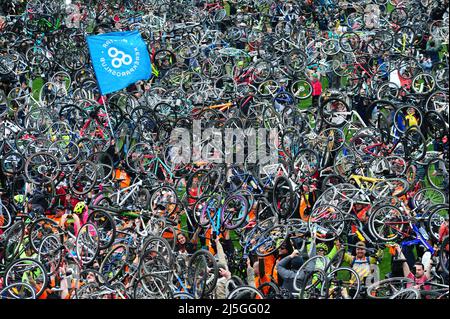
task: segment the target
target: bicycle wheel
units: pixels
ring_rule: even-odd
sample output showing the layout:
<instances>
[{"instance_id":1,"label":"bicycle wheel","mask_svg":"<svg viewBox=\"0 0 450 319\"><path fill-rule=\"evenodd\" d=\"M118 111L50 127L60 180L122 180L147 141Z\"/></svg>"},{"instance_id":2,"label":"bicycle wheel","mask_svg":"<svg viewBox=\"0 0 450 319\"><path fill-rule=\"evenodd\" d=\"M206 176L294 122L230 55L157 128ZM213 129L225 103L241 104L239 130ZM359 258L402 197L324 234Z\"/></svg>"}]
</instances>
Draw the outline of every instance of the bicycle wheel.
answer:
<instances>
[{"instance_id":1,"label":"bicycle wheel","mask_svg":"<svg viewBox=\"0 0 450 319\"><path fill-rule=\"evenodd\" d=\"M281 292L280 287L278 287L275 283L271 282L265 282L258 287L258 290L263 294L265 299L277 299Z\"/></svg>"},{"instance_id":2,"label":"bicycle wheel","mask_svg":"<svg viewBox=\"0 0 450 319\"><path fill-rule=\"evenodd\" d=\"M427 144L425 138L417 126L412 126L407 129L402 138L401 142L404 147L404 152L406 157L415 161L420 161L425 157L427 150Z\"/></svg>"},{"instance_id":3,"label":"bicycle wheel","mask_svg":"<svg viewBox=\"0 0 450 319\"><path fill-rule=\"evenodd\" d=\"M390 83L385 83L379 86L377 93L377 99L384 100L393 100L398 98L399 94L399 88L396 83L388 82Z\"/></svg>"},{"instance_id":4,"label":"bicycle wheel","mask_svg":"<svg viewBox=\"0 0 450 319\"><path fill-rule=\"evenodd\" d=\"M436 140L442 139L444 136L448 135L449 130L448 129L447 124L445 120L441 114L435 111L429 111L425 113L425 129L426 135L431 137Z\"/></svg>"},{"instance_id":5,"label":"bicycle wheel","mask_svg":"<svg viewBox=\"0 0 450 319\"><path fill-rule=\"evenodd\" d=\"M299 149L298 153L293 162L293 173L296 180L307 178L313 176L318 170L320 166L319 158L316 152L310 149Z\"/></svg>"},{"instance_id":6,"label":"bicycle wheel","mask_svg":"<svg viewBox=\"0 0 450 319\"><path fill-rule=\"evenodd\" d=\"M146 174L151 171L151 165L156 158L156 156L154 153L154 148L150 144L146 143L137 143L130 148L127 153L126 158L126 162L129 168L134 172L140 174Z\"/></svg>"},{"instance_id":7,"label":"bicycle wheel","mask_svg":"<svg viewBox=\"0 0 450 319\"><path fill-rule=\"evenodd\" d=\"M223 176L220 169L213 169L201 177L198 187L201 191L201 195L206 195L211 194L217 191L218 188L223 184L222 180Z\"/></svg>"},{"instance_id":8,"label":"bicycle wheel","mask_svg":"<svg viewBox=\"0 0 450 319\"><path fill-rule=\"evenodd\" d=\"M7 286L0 290L0 299L36 299L36 293L33 287L30 285L24 282L18 282Z\"/></svg>"},{"instance_id":9,"label":"bicycle wheel","mask_svg":"<svg viewBox=\"0 0 450 319\"><path fill-rule=\"evenodd\" d=\"M262 233L260 238L257 241L256 246L257 246L256 250L256 254L260 257L264 257L269 255L273 253L279 249L283 243L287 240L288 234L288 227L285 225L276 225L268 229Z\"/></svg>"},{"instance_id":10,"label":"bicycle wheel","mask_svg":"<svg viewBox=\"0 0 450 319\"><path fill-rule=\"evenodd\" d=\"M375 157L369 164L369 170L372 176L378 178L382 178L386 176L404 176L407 168L407 163L402 157L398 156L388 156L386 157Z\"/></svg>"},{"instance_id":11,"label":"bicycle wheel","mask_svg":"<svg viewBox=\"0 0 450 319\"><path fill-rule=\"evenodd\" d=\"M323 204L325 205L320 205L314 208L309 217L308 222L308 226L311 233L315 233L317 238L323 241L332 241L339 236L343 231L346 223L345 222L344 215L340 209L335 206L327 204Z\"/></svg>"},{"instance_id":12,"label":"bicycle wheel","mask_svg":"<svg viewBox=\"0 0 450 319\"><path fill-rule=\"evenodd\" d=\"M81 288L76 289L76 299L100 299L100 295L98 295L98 292L100 288L99 284L96 282L88 282L84 284L80 287Z\"/></svg>"},{"instance_id":13,"label":"bicycle wheel","mask_svg":"<svg viewBox=\"0 0 450 319\"><path fill-rule=\"evenodd\" d=\"M44 237L39 248L38 255L38 260L40 261L47 271L48 276L53 276L58 270L59 272L59 267L63 257L63 247L57 236L53 235L49 235Z\"/></svg>"},{"instance_id":14,"label":"bicycle wheel","mask_svg":"<svg viewBox=\"0 0 450 319\"><path fill-rule=\"evenodd\" d=\"M111 283L120 275L126 264L128 260L129 256L129 249L127 245L123 244L119 244L114 246L103 259L101 263L99 271L104 277L107 281Z\"/></svg>"},{"instance_id":15,"label":"bicycle wheel","mask_svg":"<svg viewBox=\"0 0 450 319\"><path fill-rule=\"evenodd\" d=\"M60 164L57 158L51 154L43 152L39 152L30 156L27 160L25 164L25 174L28 180L34 184L41 185L50 183L56 179L60 172Z\"/></svg>"},{"instance_id":16,"label":"bicycle wheel","mask_svg":"<svg viewBox=\"0 0 450 319\"><path fill-rule=\"evenodd\" d=\"M25 157L23 156L19 153L14 151L11 151L6 154L5 154L1 160L1 167L4 173L12 174L14 175L18 174L23 171L23 170L25 163Z\"/></svg>"},{"instance_id":17,"label":"bicycle wheel","mask_svg":"<svg viewBox=\"0 0 450 319\"><path fill-rule=\"evenodd\" d=\"M155 256L161 256L164 261L166 266L173 265L173 255L171 247L167 240L161 237L152 236L145 242L142 249L140 253L140 263L139 268L143 269L147 272L151 267L147 265L152 265L155 260Z\"/></svg>"},{"instance_id":18,"label":"bicycle wheel","mask_svg":"<svg viewBox=\"0 0 450 319\"><path fill-rule=\"evenodd\" d=\"M23 239L25 235L25 225L23 221L15 222L13 226L9 228L5 234L4 247L4 252L3 257L6 262L12 261L16 257L20 250L22 246Z\"/></svg>"},{"instance_id":19,"label":"bicycle wheel","mask_svg":"<svg viewBox=\"0 0 450 319\"><path fill-rule=\"evenodd\" d=\"M202 195L203 190L199 188L199 182L202 178L202 177L208 173L208 170L204 169L200 169L191 174L186 183L186 188L188 197L192 199L199 199Z\"/></svg>"},{"instance_id":20,"label":"bicycle wheel","mask_svg":"<svg viewBox=\"0 0 450 319\"><path fill-rule=\"evenodd\" d=\"M22 258L14 261L7 266L4 273L3 280L5 286L11 285L15 283L25 283L31 286L35 293L36 299L44 292L47 287L49 283L49 279L46 271L44 266L38 261L34 259L30 258Z\"/></svg>"},{"instance_id":21,"label":"bicycle wheel","mask_svg":"<svg viewBox=\"0 0 450 319\"><path fill-rule=\"evenodd\" d=\"M222 225L227 229L232 230L238 228L245 222L250 208L247 199L239 194L232 194L226 198L224 203L222 207Z\"/></svg>"},{"instance_id":22,"label":"bicycle wheel","mask_svg":"<svg viewBox=\"0 0 450 319\"><path fill-rule=\"evenodd\" d=\"M306 274L305 278L302 283L302 286L300 290L299 299L323 299L325 294L325 290L327 286L327 276L323 270L319 269L316 269Z\"/></svg>"},{"instance_id":23,"label":"bicycle wheel","mask_svg":"<svg viewBox=\"0 0 450 319\"><path fill-rule=\"evenodd\" d=\"M409 285L414 283L414 280L404 277L396 277L392 278L386 279L375 283L367 287L367 294L368 298L373 299L387 299L394 295L401 290L406 288L408 284Z\"/></svg>"},{"instance_id":24,"label":"bicycle wheel","mask_svg":"<svg viewBox=\"0 0 450 319\"><path fill-rule=\"evenodd\" d=\"M412 288L405 288L407 289L402 289L390 296L389 299L421 299L420 291L416 289Z\"/></svg>"},{"instance_id":25,"label":"bicycle wheel","mask_svg":"<svg viewBox=\"0 0 450 319\"><path fill-rule=\"evenodd\" d=\"M357 33L350 31L342 34L339 39L339 44L342 51L347 53L351 53L359 49L361 45L360 40L360 38Z\"/></svg>"},{"instance_id":26,"label":"bicycle wheel","mask_svg":"<svg viewBox=\"0 0 450 319\"><path fill-rule=\"evenodd\" d=\"M391 11L389 18L391 22L395 24L401 26L407 22L408 18L408 14L405 8L398 6Z\"/></svg>"},{"instance_id":27,"label":"bicycle wheel","mask_svg":"<svg viewBox=\"0 0 450 319\"><path fill-rule=\"evenodd\" d=\"M88 265L92 264L95 260L99 252L99 233L95 225L90 223L85 223L80 229L77 236L76 241L76 250L77 256L80 261L83 265Z\"/></svg>"},{"instance_id":28,"label":"bicycle wheel","mask_svg":"<svg viewBox=\"0 0 450 319\"><path fill-rule=\"evenodd\" d=\"M319 135L319 140L315 149L319 153L325 151L330 152L334 152L340 150L344 146L345 142L345 138L343 130L338 128L328 128L321 131Z\"/></svg>"},{"instance_id":29,"label":"bicycle wheel","mask_svg":"<svg viewBox=\"0 0 450 319\"><path fill-rule=\"evenodd\" d=\"M324 256L316 255L306 260L302 265L297 271L293 283L293 287L296 291L300 292L303 286L305 280L309 273L313 272L315 270L323 270L327 268L328 261Z\"/></svg>"},{"instance_id":30,"label":"bicycle wheel","mask_svg":"<svg viewBox=\"0 0 450 319\"><path fill-rule=\"evenodd\" d=\"M304 79L299 79L291 84L290 91L295 98L297 98L301 100L306 99L310 97L313 91L311 83L308 80Z\"/></svg>"},{"instance_id":31,"label":"bicycle wheel","mask_svg":"<svg viewBox=\"0 0 450 319\"><path fill-rule=\"evenodd\" d=\"M101 183L109 182L108 181L112 179L113 173L115 177L113 158L107 153L105 152L96 152L91 154L85 159L89 161L90 161L96 165L97 169L97 181Z\"/></svg>"},{"instance_id":32,"label":"bicycle wheel","mask_svg":"<svg viewBox=\"0 0 450 319\"><path fill-rule=\"evenodd\" d=\"M429 161L426 167L426 174L428 183L434 188L439 190L443 190L448 189L449 181L449 166L448 162L440 158L436 158Z\"/></svg>"},{"instance_id":33,"label":"bicycle wheel","mask_svg":"<svg viewBox=\"0 0 450 319\"><path fill-rule=\"evenodd\" d=\"M350 109L348 105L344 100L337 98L330 98L321 105L320 110L320 114L325 123L333 127L341 127L347 123L350 119Z\"/></svg>"},{"instance_id":34,"label":"bicycle wheel","mask_svg":"<svg viewBox=\"0 0 450 319\"><path fill-rule=\"evenodd\" d=\"M294 193L291 182L286 176L281 175L277 177L274 184L273 193L273 200L272 202L275 209L281 218L289 218L293 214L294 202Z\"/></svg>"},{"instance_id":35,"label":"bicycle wheel","mask_svg":"<svg viewBox=\"0 0 450 319\"><path fill-rule=\"evenodd\" d=\"M154 274L148 274L138 279L133 288L133 299L172 299L173 295L171 290L165 278Z\"/></svg>"},{"instance_id":36,"label":"bicycle wheel","mask_svg":"<svg viewBox=\"0 0 450 319\"><path fill-rule=\"evenodd\" d=\"M116 236L116 226L115 222L113 218L110 214L105 211L101 210L95 210L89 214L87 221L92 224L97 228L99 239L99 249L102 250L106 249L110 247L114 241Z\"/></svg>"},{"instance_id":37,"label":"bicycle wheel","mask_svg":"<svg viewBox=\"0 0 450 319\"><path fill-rule=\"evenodd\" d=\"M249 286L242 286L233 290L227 297L227 299L256 299L260 300L264 299L264 295L260 291L253 287Z\"/></svg>"},{"instance_id":38,"label":"bicycle wheel","mask_svg":"<svg viewBox=\"0 0 450 319\"><path fill-rule=\"evenodd\" d=\"M332 56L338 54L341 50L341 48L337 39L327 39L322 45L320 49L326 55Z\"/></svg>"},{"instance_id":39,"label":"bicycle wheel","mask_svg":"<svg viewBox=\"0 0 450 319\"><path fill-rule=\"evenodd\" d=\"M429 233L433 239L438 243L440 238L439 234L441 227L442 226L447 222L448 224L449 216L448 214L449 210L449 206L450 205L447 204L443 205L438 205L431 208L431 212L427 221L427 226Z\"/></svg>"},{"instance_id":40,"label":"bicycle wheel","mask_svg":"<svg viewBox=\"0 0 450 319\"><path fill-rule=\"evenodd\" d=\"M31 249L36 253L38 253L40 245L41 245L43 238L49 235L54 235L59 236L59 241L63 243L63 233L59 227L59 224L55 221L51 219L43 217L45 218L39 218L32 223L28 231L28 239L31 245Z\"/></svg>"},{"instance_id":41,"label":"bicycle wheel","mask_svg":"<svg viewBox=\"0 0 450 319\"><path fill-rule=\"evenodd\" d=\"M214 289L216 285L218 278L218 266L216 261L213 255L209 251L201 250L196 252L190 257L187 270L188 279L193 290L193 294L198 298L202 298L207 295L211 293Z\"/></svg>"},{"instance_id":42,"label":"bicycle wheel","mask_svg":"<svg viewBox=\"0 0 450 319\"><path fill-rule=\"evenodd\" d=\"M448 91L449 89L448 80L449 82L449 69L448 65L444 62L442 62L433 65L431 73L435 80L437 88L440 90Z\"/></svg>"},{"instance_id":43,"label":"bicycle wheel","mask_svg":"<svg viewBox=\"0 0 450 319\"><path fill-rule=\"evenodd\" d=\"M76 142L72 141L68 141L63 138L52 143L48 148L47 152L52 154L57 158L61 165L65 165L74 163L79 157L80 153L79 147Z\"/></svg>"},{"instance_id":44,"label":"bicycle wheel","mask_svg":"<svg viewBox=\"0 0 450 319\"><path fill-rule=\"evenodd\" d=\"M327 276L327 285L325 289L327 299L356 299L359 295L361 287L361 282L359 276L357 272L351 268L347 267L340 267L331 271Z\"/></svg>"},{"instance_id":45,"label":"bicycle wheel","mask_svg":"<svg viewBox=\"0 0 450 319\"><path fill-rule=\"evenodd\" d=\"M399 197L405 194L409 189L409 184L405 179L401 178L390 178L376 183L372 190L372 195L376 198L381 198L391 196Z\"/></svg>"},{"instance_id":46,"label":"bicycle wheel","mask_svg":"<svg viewBox=\"0 0 450 319\"><path fill-rule=\"evenodd\" d=\"M97 166L93 162L89 161L82 161L75 166L72 172L69 177L69 184L73 193L79 195L85 195L93 189L96 184L97 180Z\"/></svg>"},{"instance_id":47,"label":"bicycle wheel","mask_svg":"<svg viewBox=\"0 0 450 319\"><path fill-rule=\"evenodd\" d=\"M432 206L446 203L447 199L446 195L440 190L433 188L423 188L416 192L413 199L414 208L419 208L423 210L428 211Z\"/></svg>"},{"instance_id":48,"label":"bicycle wheel","mask_svg":"<svg viewBox=\"0 0 450 319\"><path fill-rule=\"evenodd\" d=\"M195 297L191 294L183 292L175 292L172 297L174 298L172 299L185 299L183 300L195 299Z\"/></svg>"},{"instance_id":49,"label":"bicycle wheel","mask_svg":"<svg viewBox=\"0 0 450 319\"><path fill-rule=\"evenodd\" d=\"M418 94L422 94L424 95L429 94L435 89L436 83L435 79L434 78L431 74L423 73L419 73L421 74L416 75L413 80L411 86L414 92Z\"/></svg>"},{"instance_id":50,"label":"bicycle wheel","mask_svg":"<svg viewBox=\"0 0 450 319\"><path fill-rule=\"evenodd\" d=\"M324 273L329 273L329 270L333 271L340 267L344 259L346 251L345 248L340 248L342 249L339 249L327 265L324 271L326 272Z\"/></svg>"},{"instance_id":51,"label":"bicycle wheel","mask_svg":"<svg viewBox=\"0 0 450 319\"><path fill-rule=\"evenodd\" d=\"M384 242L395 241L402 237L406 226L406 222L405 218L401 212L397 207L389 205L385 205L380 207L370 214L369 219L369 229L373 236Z\"/></svg>"}]
</instances>

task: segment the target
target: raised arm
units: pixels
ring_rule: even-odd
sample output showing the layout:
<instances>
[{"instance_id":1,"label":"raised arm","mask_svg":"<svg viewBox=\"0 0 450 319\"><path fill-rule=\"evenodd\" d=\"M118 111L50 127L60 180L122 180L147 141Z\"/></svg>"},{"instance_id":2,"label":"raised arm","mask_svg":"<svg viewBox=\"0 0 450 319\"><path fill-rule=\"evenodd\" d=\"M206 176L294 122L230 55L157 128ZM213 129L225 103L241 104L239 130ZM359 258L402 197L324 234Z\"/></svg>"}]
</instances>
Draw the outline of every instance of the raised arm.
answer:
<instances>
[{"instance_id":1,"label":"raised arm","mask_svg":"<svg viewBox=\"0 0 450 319\"><path fill-rule=\"evenodd\" d=\"M276 267L279 278L280 277L284 279L294 279L297 272L287 269L287 265L291 262L292 258L293 258L299 255L299 253L296 249L292 254L285 257L279 261Z\"/></svg>"},{"instance_id":2,"label":"raised arm","mask_svg":"<svg viewBox=\"0 0 450 319\"><path fill-rule=\"evenodd\" d=\"M223 248L220 242L220 238L217 236L215 240L215 242L217 250L218 261L226 266L226 270L228 270L228 266L225 253L224 252Z\"/></svg>"},{"instance_id":3,"label":"raised arm","mask_svg":"<svg viewBox=\"0 0 450 319\"><path fill-rule=\"evenodd\" d=\"M201 227L199 226L193 235L193 236L190 242L195 245L198 243L198 239L200 231L201 231Z\"/></svg>"},{"instance_id":4,"label":"raised arm","mask_svg":"<svg viewBox=\"0 0 450 319\"><path fill-rule=\"evenodd\" d=\"M256 288L255 283L255 279L254 270L250 263L250 261L247 257L247 281L248 285Z\"/></svg>"},{"instance_id":5,"label":"raised arm","mask_svg":"<svg viewBox=\"0 0 450 319\"><path fill-rule=\"evenodd\" d=\"M398 255L400 259L405 259L405 260L402 265L403 271L405 277L409 277L408 276L411 272L409 266L403 253L400 246L398 245L397 244L396 248Z\"/></svg>"}]
</instances>

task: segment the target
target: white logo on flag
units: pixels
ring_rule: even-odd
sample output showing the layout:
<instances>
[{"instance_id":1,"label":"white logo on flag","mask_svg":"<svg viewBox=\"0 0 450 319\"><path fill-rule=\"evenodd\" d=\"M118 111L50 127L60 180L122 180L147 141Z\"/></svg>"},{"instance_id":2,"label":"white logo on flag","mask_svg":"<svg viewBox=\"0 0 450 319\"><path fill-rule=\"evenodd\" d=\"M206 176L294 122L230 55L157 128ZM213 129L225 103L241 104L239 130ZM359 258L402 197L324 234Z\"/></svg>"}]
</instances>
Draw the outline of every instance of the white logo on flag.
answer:
<instances>
[{"instance_id":1,"label":"white logo on flag","mask_svg":"<svg viewBox=\"0 0 450 319\"><path fill-rule=\"evenodd\" d=\"M119 68L123 65L122 64L126 65L130 65L133 61L132 57L130 55L126 54L122 51L121 51L114 47L110 47L108 50L108 54L112 59L111 63L114 68Z\"/></svg>"}]
</instances>

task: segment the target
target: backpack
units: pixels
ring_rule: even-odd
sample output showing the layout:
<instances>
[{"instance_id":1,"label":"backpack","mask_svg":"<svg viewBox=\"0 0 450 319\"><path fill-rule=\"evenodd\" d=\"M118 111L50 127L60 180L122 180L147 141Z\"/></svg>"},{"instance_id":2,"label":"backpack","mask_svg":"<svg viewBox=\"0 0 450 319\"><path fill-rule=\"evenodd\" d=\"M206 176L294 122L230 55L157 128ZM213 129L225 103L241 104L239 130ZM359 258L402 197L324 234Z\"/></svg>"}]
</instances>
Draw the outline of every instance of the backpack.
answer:
<instances>
[{"instance_id":1,"label":"backpack","mask_svg":"<svg viewBox=\"0 0 450 319\"><path fill-rule=\"evenodd\" d=\"M353 267L356 262L356 258L353 258L352 262L350 266L350 268L354 268ZM364 263L366 263L370 265L370 258L368 257L366 257L366 261ZM362 263L364 262L360 262Z\"/></svg>"}]
</instances>

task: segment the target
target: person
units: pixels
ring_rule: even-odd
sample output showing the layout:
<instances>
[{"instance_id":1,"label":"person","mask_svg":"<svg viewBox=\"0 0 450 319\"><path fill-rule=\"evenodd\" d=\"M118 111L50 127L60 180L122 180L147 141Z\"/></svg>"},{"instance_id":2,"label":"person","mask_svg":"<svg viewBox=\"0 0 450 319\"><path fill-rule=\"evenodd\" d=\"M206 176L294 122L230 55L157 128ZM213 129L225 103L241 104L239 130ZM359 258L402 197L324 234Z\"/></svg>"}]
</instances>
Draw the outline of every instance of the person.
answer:
<instances>
[{"instance_id":1,"label":"person","mask_svg":"<svg viewBox=\"0 0 450 319\"><path fill-rule=\"evenodd\" d=\"M39 191L35 190L35 191L31 199L27 204L28 213L32 216L43 216L48 208L49 206L48 202L43 193Z\"/></svg>"},{"instance_id":2,"label":"person","mask_svg":"<svg viewBox=\"0 0 450 319\"><path fill-rule=\"evenodd\" d=\"M425 72L430 73L432 69L432 65L433 65L432 61L430 57L422 56L420 60L421 65L423 68Z\"/></svg>"},{"instance_id":3,"label":"person","mask_svg":"<svg viewBox=\"0 0 450 319\"><path fill-rule=\"evenodd\" d=\"M362 283L366 284L372 283L378 281L378 270L376 266L377 262L377 258L366 256L367 249L365 242L361 241L356 243L356 252L355 256L347 252L344 255L344 261L350 264L350 266L358 275ZM377 256L382 256L382 250L377 251ZM341 247L341 243L337 242L336 246L340 249Z\"/></svg>"},{"instance_id":4,"label":"person","mask_svg":"<svg viewBox=\"0 0 450 319\"><path fill-rule=\"evenodd\" d=\"M322 93L322 85L320 81L319 76L317 72L313 72L310 79L313 90L312 95L312 106L314 107L318 107L319 102L319 98Z\"/></svg>"},{"instance_id":5,"label":"person","mask_svg":"<svg viewBox=\"0 0 450 319\"><path fill-rule=\"evenodd\" d=\"M430 36L427 42L426 47L426 52L429 57L430 58L432 63L435 64L439 62L439 50L440 52L442 46L439 40L433 38L433 36Z\"/></svg>"},{"instance_id":6,"label":"person","mask_svg":"<svg viewBox=\"0 0 450 319\"><path fill-rule=\"evenodd\" d=\"M264 258L260 260L257 260L253 262L253 266L248 261L247 266L247 279L248 285L258 289L261 285L267 282L273 282L273 278L266 273L265 272Z\"/></svg>"},{"instance_id":7,"label":"person","mask_svg":"<svg viewBox=\"0 0 450 319\"><path fill-rule=\"evenodd\" d=\"M409 127L414 126L418 126L418 124L419 124L415 114L415 109L411 107L407 109L407 115L405 116L405 120L406 120Z\"/></svg>"},{"instance_id":8,"label":"person","mask_svg":"<svg viewBox=\"0 0 450 319\"><path fill-rule=\"evenodd\" d=\"M51 213L47 215L47 217L55 221L59 224L61 219L65 212L65 208L63 205L59 205L57 206L56 206L54 211L51 211Z\"/></svg>"},{"instance_id":9,"label":"person","mask_svg":"<svg viewBox=\"0 0 450 319\"><path fill-rule=\"evenodd\" d=\"M227 284L228 280L230 280L232 276L230 271L228 265L226 257L224 250L220 241L220 237L216 236L215 238L215 242L217 253L218 265L217 263L218 269L219 277L216 284L215 291L215 295L216 299L225 299L229 293Z\"/></svg>"},{"instance_id":10,"label":"person","mask_svg":"<svg viewBox=\"0 0 450 319\"><path fill-rule=\"evenodd\" d=\"M403 254L402 249L400 245L396 245L396 250L398 254L399 259L402 261L402 265L404 276L408 278L413 280L413 283L408 283L406 288L410 288L427 290L431 290L430 285L424 285L429 280L432 266L432 261L431 259L426 268L423 263L417 260L414 265L414 274L412 273L410 268Z\"/></svg>"},{"instance_id":11,"label":"person","mask_svg":"<svg viewBox=\"0 0 450 319\"><path fill-rule=\"evenodd\" d=\"M66 209L64 214L63 214L59 220L59 227L60 227L69 233L70 233L75 236L78 234L76 230L77 228L77 230L81 228L81 224L80 219L77 214L74 214L71 210L67 209ZM76 256L76 254L74 250L72 250L69 255L70 256ZM65 240L72 241L72 239L69 235Z\"/></svg>"},{"instance_id":12,"label":"person","mask_svg":"<svg viewBox=\"0 0 450 319\"><path fill-rule=\"evenodd\" d=\"M201 229L199 226L195 232L191 240L189 242L186 235L180 232L177 236L177 243L176 241L175 251L185 254L192 254L196 251L198 240L198 236Z\"/></svg>"},{"instance_id":13,"label":"person","mask_svg":"<svg viewBox=\"0 0 450 319\"><path fill-rule=\"evenodd\" d=\"M278 256L275 263L274 262L274 267L276 267L276 263L283 259L284 258L289 255L293 252L293 248L291 244L291 241L288 239L279 247L278 252ZM278 278L278 283L281 287L283 284L283 277L282 279L279 275Z\"/></svg>"},{"instance_id":14,"label":"person","mask_svg":"<svg viewBox=\"0 0 450 319\"><path fill-rule=\"evenodd\" d=\"M129 187L131 183L131 177L125 169L125 161L121 160L118 166L114 171L114 172L113 176L115 181L117 181L120 185L121 189Z\"/></svg>"},{"instance_id":15,"label":"person","mask_svg":"<svg viewBox=\"0 0 450 319\"><path fill-rule=\"evenodd\" d=\"M292 293L298 293L294 287L294 280L296 275L298 271L301 267L303 265L304 261L300 254L299 250L295 249L291 254L285 257L278 262L276 267L277 269L278 276L282 279L282 283L281 287ZM300 280L304 279L305 272L299 275Z\"/></svg>"}]
</instances>

